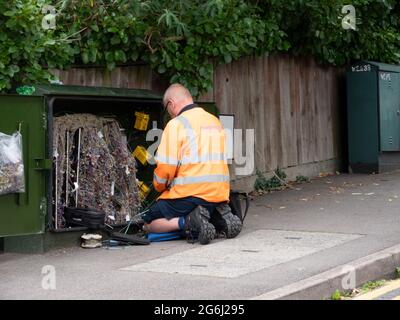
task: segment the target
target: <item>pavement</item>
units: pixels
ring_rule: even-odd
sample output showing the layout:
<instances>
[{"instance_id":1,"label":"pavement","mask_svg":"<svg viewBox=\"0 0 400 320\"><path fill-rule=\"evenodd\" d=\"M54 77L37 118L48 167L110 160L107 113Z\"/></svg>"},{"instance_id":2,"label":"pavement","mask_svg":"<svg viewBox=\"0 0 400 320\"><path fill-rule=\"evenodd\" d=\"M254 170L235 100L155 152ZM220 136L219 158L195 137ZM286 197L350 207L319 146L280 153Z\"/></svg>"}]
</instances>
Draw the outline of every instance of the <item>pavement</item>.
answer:
<instances>
[{"instance_id":1,"label":"pavement","mask_svg":"<svg viewBox=\"0 0 400 320\"><path fill-rule=\"evenodd\" d=\"M148 246L136 246L114 249L99 248L95 249L68 248L35 255L6 253L0 255L0 299L144 299L148 300L169 299L228 299L327 299L337 289L341 291L360 285L364 282L394 276L396 267L400 266L400 171L371 175L343 174L312 179L310 183L294 184L291 188L255 197L252 203L241 234L236 239L218 239L205 246L187 243L183 240L155 243Z\"/></svg>"}]
</instances>

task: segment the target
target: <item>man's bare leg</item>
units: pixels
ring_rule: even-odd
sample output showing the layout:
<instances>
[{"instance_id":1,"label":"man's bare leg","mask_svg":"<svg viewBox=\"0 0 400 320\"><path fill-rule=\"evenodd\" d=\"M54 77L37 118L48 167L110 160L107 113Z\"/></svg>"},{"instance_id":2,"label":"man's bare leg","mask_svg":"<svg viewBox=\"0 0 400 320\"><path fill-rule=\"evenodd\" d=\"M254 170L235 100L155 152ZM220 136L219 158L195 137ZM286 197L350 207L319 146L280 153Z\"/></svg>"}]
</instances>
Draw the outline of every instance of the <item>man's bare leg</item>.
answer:
<instances>
[{"instance_id":1,"label":"man's bare leg","mask_svg":"<svg viewBox=\"0 0 400 320\"><path fill-rule=\"evenodd\" d=\"M180 230L179 225L179 218L173 218L169 220L168 220L164 218L160 218L160 219L153 220L150 224L145 224L145 230L152 233L164 233L169 232L176 231Z\"/></svg>"}]
</instances>

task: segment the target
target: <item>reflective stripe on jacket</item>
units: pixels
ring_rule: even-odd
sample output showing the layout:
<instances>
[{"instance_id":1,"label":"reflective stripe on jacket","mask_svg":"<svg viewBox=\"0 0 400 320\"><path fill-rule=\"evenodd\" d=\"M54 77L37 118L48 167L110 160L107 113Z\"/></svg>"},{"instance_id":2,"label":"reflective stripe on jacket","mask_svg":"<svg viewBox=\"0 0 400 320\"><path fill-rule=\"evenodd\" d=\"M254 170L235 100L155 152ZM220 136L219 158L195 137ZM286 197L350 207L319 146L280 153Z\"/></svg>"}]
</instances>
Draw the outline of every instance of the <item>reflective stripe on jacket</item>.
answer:
<instances>
[{"instance_id":1,"label":"reflective stripe on jacket","mask_svg":"<svg viewBox=\"0 0 400 320\"><path fill-rule=\"evenodd\" d=\"M153 183L157 191L162 192L160 199L172 199L195 196L210 202L216 202L229 201L229 172L225 152L225 134L219 119L199 107L195 107L186 111L169 121L163 133L156 155L157 168L155 169Z\"/></svg>"}]
</instances>

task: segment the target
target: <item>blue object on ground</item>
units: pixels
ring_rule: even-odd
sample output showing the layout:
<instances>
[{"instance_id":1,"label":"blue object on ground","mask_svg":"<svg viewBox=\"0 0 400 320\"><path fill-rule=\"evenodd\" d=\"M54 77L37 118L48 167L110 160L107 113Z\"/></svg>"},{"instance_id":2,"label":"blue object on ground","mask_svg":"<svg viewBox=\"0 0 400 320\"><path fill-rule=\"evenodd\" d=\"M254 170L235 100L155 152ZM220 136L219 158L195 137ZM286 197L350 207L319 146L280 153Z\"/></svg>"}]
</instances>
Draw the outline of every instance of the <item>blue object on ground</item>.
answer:
<instances>
[{"instance_id":1,"label":"blue object on ground","mask_svg":"<svg viewBox=\"0 0 400 320\"><path fill-rule=\"evenodd\" d=\"M175 232L159 233L149 233L148 236L148 240L151 242L157 242L173 240L180 239L182 236L182 232L180 231L173 231Z\"/></svg>"}]
</instances>

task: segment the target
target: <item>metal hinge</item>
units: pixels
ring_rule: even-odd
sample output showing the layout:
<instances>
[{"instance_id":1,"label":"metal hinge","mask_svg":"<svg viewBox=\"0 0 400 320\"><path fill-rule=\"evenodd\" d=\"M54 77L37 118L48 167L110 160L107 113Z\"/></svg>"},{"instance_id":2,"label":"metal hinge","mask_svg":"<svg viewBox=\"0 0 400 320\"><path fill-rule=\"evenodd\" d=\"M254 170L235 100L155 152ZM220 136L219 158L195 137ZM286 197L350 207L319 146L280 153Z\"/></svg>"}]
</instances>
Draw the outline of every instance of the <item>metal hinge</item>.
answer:
<instances>
[{"instance_id":1,"label":"metal hinge","mask_svg":"<svg viewBox=\"0 0 400 320\"><path fill-rule=\"evenodd\" d=\"M47 114L48 113L44 112L42 114L42 126L44 130L47 130Z\"/></svg>"}]
</instances>

